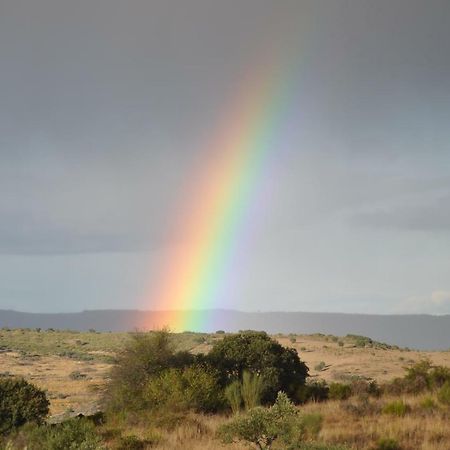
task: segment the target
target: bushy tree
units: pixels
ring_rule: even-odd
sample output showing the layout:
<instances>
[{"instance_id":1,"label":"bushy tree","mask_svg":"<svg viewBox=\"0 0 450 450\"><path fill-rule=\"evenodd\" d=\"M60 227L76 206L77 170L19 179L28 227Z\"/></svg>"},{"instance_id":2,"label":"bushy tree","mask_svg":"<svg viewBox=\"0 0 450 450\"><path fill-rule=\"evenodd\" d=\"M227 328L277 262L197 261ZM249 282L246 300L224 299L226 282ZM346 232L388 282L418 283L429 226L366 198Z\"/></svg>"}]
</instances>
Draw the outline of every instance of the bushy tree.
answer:
<instances>
[{"instance_id":1,"label":"bushy tree","mask_svg":"<svg viewBox=\"0 0 450 450\"><path fill-rule=\"evenodd\" d=\"M149 408L158 409L164 408L173 411L180 411L192 409L198 412L211 412L215 411L221 407L223 403L223 396L221 388L218 384L216 375L210 370L200 366L192 366L182 369L170 369L163 371L160 375L150 378L145 389L145 397L148 403Z\"/></svg>"},{"instance_id":2,"label":"bushy tree","mask_svg":"<svg viewBox=\"0 0 450 450\"><path fill-rule=\"evenodd\" d=\"M28 422L42 423L49 411L49 402L46 396L45 392L21 378L0 378L0 434L7 434L12 430L21 426Z\"/></svg>"},{"instance_id":3,"label":"bushy tree","mask_svg":"<svg viewBox=\"0 0 450 450\"><path fill-rule=\"evenodd\" d=\"M227 336L222 340L215 344L212 350L206 357L207 362L213 367L219 371L222 385L226 385L242 378L244 370L261 376L264 381L263 402L272 402L276 397L278 391L285 391L289 396L293 396L299 386L303 385L308 375L308 368L300 359L295 348L286 348L270 337L264 332L247 331Z\"/></svg>"},{"instance_id":4,"label":"bushy tree","mask_svg":"<svg viewBox=\"0 0 450 450\"><path fill-rule=\"evenodd\" d=\"M165 330L147 333L134 333L123 352L118 356L118 360L111 373L111 380L106 391L104 401L108 409L139 409L146 406L144 392L146 385L151 378L157 377L166 370L187 367L194 363L195 357L187 352L175 352L170 333Z\"/></svg>"},{"instance_id":5,"label":"bushy tree","mask_svg":"<svg viewBox=\"0 0 450 450\"><path fill-rule=\"evenodd\" d=\"M219 434L225 443L231 443L237 441L245 441L254 444L258 449L263 450L270 449L273 444L277 439L287 444L291 444L301 439L299 432L301 429L297 410L284 393L280 392L273 406L269 408L257 407L250 409L246 414L238 415L233 419L219 429Z\"/></svg>"}]
</instances>

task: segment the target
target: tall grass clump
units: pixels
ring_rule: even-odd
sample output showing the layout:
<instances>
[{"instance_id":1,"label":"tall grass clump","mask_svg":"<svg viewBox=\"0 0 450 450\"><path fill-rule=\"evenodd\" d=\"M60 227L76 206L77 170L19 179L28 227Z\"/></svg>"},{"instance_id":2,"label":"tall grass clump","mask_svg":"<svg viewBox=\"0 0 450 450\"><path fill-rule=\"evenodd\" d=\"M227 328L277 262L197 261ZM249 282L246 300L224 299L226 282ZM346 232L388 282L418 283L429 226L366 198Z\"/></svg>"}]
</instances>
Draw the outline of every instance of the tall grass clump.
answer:
<instances>
[{"instance_id":1,"label":"tall grass clump","mask_svg":"<svg viewBox=\"0 0 450 450\"><path fill-rule=\"evenodd\" d=\"M243 402L241 390L241 384L237 379L231 383L225 388L225 397L232 410L233 414L238 414L240 410Z\"/></svg>"},{"instance_id":2,"label":"tall grass clump","mask_svg":"<svg viewBox=\"0 0 450 450\"><path fill-rule=\"evenodd\" d=\"M244 405L246 410L253 408L261 404L261 400L263 389L263 381L262 377L255 373L252 373L248 371L243 372L241 389Z\"/></svg>"}]
</instances>

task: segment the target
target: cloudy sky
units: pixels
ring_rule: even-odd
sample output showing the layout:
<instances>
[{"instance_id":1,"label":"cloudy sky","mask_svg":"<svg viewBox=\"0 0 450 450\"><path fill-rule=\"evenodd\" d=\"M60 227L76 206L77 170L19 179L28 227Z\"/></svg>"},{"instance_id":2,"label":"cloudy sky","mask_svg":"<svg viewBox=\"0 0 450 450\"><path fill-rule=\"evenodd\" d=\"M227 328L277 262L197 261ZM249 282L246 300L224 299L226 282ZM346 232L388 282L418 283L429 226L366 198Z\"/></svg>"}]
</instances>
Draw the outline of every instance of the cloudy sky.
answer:
<instances>
[{"instance_id":1,"label":"cloudy sky","mask_svg":"<svg viewBox=\"0 0 450 450\"><path fill-rule=\"evenodd\" d=\"M183 201L183 192L206 141L218 123L243 74L248 73L257 58L272 60L265 52L290 55L286 65L295 68L287 124L274 142L271 180L261 178L256 189L268 191L264 207L256 208L252 238L239 250L247 256L226 304L214 305L245 310L281 310L392 313L420 312L450 314L450 4L447 0L89 0L0 0L0 309L53 312L153 306L144 296L169 248L181 244L167 237L176 205Z\"/></svg>"}]
</instances>

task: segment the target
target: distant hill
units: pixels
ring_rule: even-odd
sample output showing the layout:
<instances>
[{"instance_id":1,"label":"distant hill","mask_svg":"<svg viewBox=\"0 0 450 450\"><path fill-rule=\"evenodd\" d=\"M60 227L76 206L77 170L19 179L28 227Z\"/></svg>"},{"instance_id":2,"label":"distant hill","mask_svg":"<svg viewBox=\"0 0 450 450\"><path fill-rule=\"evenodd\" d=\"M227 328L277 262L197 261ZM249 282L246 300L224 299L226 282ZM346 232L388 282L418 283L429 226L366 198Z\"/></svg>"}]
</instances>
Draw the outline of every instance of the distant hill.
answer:
<instances>
[{"instance_id":1,"label":"distant hill","mask_svg":"<svg viewBox=\"0 0 450 450\"><path fill-rule=\"evenodd\" d=\"M243 312L231 310L210 310L208 311L189 311L185 314L199 315L208 325L200 331L213 332L220 329L232 332L244 329L264 330L271 334L280 333L295 333L302 334L321 333L342 336L348 334L358 334L393 345L424 350L450 350L450 315L441 316L421 315L374 315L331 313L291 312ZM84 330L94 329L100 331L124 331L141 330L163 327L168 311L115 310L93 310L74 313L40 314L20 312L9 310L0 310L0 327L21 328L45 328Z\"/></svg>"}]
</instances>

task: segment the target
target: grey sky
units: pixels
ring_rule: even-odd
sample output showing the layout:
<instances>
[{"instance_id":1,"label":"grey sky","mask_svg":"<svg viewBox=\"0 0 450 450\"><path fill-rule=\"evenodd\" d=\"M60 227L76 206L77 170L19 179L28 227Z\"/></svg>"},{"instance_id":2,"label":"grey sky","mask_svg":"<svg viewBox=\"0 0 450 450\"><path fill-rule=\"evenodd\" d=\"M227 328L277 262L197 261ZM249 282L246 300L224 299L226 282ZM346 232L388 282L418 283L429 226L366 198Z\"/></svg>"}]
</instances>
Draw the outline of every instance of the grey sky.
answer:
<instances>
[{"instance_id":1,"label":"grey sky","mask_svg":"<svg viewBox=\"0 0 450 450\"><path fill-rule=\"evenodd\" d=\"M250 64L272 42L292 56L297 70L288 130L278 143L281 155L267 181L271 191L270 201L258 210L256 235L242 251L246 256L241 275L224 306L247 310L318 310L322 311L450 313L450 3L446 0L229 0L85 0L0 0L0 295L0 307L32 311L74 311L82 309L142 307L141 299L167 249L180 243L168 242L166 232L203 143L216 127L224 107Z\"/></svg>"}]
</instances>

